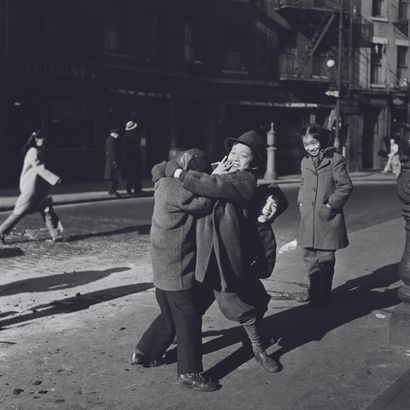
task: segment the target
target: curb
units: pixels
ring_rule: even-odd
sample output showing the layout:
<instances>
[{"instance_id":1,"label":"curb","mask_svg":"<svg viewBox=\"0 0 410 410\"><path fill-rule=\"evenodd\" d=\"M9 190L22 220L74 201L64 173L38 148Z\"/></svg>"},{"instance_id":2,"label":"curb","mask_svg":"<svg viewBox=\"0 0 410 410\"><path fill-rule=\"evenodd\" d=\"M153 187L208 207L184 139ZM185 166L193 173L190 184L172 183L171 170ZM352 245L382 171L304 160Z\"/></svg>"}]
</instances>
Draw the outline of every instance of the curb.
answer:
<instances>
[{"instance_id":1,"label":"curb","mask_svg":"<svg viewBox=\"0 0 410 410\"><path fill-rule=\"evenodd\" d=\"M154 192L152 188L144 188L142 192L137 195L129 195L125 194L119 197L109 197L105 191L96 192L66 193L52 194L54 205L60 205L79 204L97 202L118 200L127 199L152 197ZM396 178L365 178L372 174L367 174L365 175L351 176L353 182L359 182L376 183L381 182L394 183L398 182ZM268 180L262 178L258 180L258 184L277 184L281 186L298 184L302 181L300 177L295 178ZM13 209L17 196L5 198L8 203L4 205L0 205L0 212L9 211Z\"/></svg>"},{"instance_id":2,"label":"curb","mask_svg":"<svg viewBox=\"0 0 410 410\"><path fill-rule=\"evenodd\" d=\"M152 197L154 193L152 189L147 189L137 195L123 195L119 197L114 197L108 196L106 192L98 193L80 193L82 194L73 193L51 195L54 205L62 205L79 204L99 202L107 201L124 200L139 198L145 198ZM5 205L0 205L0 212L10 211L14 209L14 205L17 197L11 198L6 198L11 202ZM95 197L89 194L96 194Z\"/></svg>"}]
</instances>

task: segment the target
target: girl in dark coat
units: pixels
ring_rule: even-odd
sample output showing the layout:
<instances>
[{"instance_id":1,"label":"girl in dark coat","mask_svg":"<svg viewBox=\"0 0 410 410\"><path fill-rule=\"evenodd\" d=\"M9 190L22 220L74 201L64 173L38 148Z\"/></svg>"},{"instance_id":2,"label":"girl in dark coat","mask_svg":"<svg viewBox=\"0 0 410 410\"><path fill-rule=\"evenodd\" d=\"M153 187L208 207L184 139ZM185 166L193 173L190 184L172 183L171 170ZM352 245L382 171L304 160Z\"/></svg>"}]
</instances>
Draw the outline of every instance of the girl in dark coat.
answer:
<instances>
[{"instance_id":1,"label":"girl in dark coat","mask_svg":"<svg viewBox=\"0 0 410 410\"><path fill-rule=\"evenodd\" d=\"M244 211L250 207L255 199L256 183L255 166L263 164L264 145L259 136L253 131L248 131L236 139L228 139L225 145L230 154L222 160L211 175L192 171L185 171L172 161L167 166L165 175L178 178L183 181L183 188L198 195L216 200L212 213L197 220L197 261L195 271L196 280L212 290L215 298L223 314L229 319L242 324L251 342L257 362L270 372L280 371L280 365L265 352L258 326L267 308L270 298L260 281L251 274L250 267L252 260L248 245L251 229L250 221L245 217Z\"/></svg>"},{"instance_id":2,"label":"girl in dark coat","mask_svg":"<svg viewBox=\"0 0 410 410\"><path fill-rule=\"evenodd\" d=\"M326 304L330 301L335 261L335 250L347 247L348 243L343 207L348 199L353 187L352 182L348 174L344 157L335 151L334 147L328 147L324 130L318 124L309 124L302 132L302 140L307 154L301 162L302 183L298 195L298 202L301 216L299 245L304 248L304 259L306 263L309 279L308 296L302 300L308 301L312 307Z\"/></svg>"}]
</instances>

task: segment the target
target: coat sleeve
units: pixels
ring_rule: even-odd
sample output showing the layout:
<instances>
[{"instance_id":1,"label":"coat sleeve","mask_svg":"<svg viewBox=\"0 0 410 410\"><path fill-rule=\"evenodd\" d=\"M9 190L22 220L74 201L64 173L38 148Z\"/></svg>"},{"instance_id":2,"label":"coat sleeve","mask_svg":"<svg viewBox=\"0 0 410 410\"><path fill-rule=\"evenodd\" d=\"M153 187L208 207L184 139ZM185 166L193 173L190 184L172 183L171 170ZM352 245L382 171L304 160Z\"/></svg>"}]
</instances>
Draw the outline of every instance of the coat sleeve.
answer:
<instances>
[{"instance_id":1,"label":"coat sleeve","mask_svg":"<svg viewBox=\"0 0 410 410\"><path fill-rule=\"evenodd\" d=\"M57 175L46 169L44 165L38 156L38 152L37 149L33 148L27 152L27 160L33 168L37 174L47 181L50 185L55 185L58 181L60 179Z\"/></svg>"},{"instance_id":2,"label":"coat sleeve","mask_svg":"<svg viewBox=\"0 0 410 410\"><path fill-rule=\"evenodd\" d=\"M190 193L189 197L184 198L179 204L175 204L180 210L197 217L199 217L212 213L213 201L207 198L195 196L194 194Z\"/></svg>"},{"instance_id":3,"label":"coat sleeve","mask_svg":"<svg viewBox=\"0 0 410 410\"><path fill-rule=\"evenodd\" d=\"M182 183L178 180L171 178L165 178L161 181L167 185L164 191L165 195L165 201L170 205L178 210L189 214L198 217L204 216L212 212L214 201L204 197L200 197L182 187ZM170 179L171 184L167 184L167 179Z\"/></svg>"},{"instance_id":4,"label":"coat sleeve","mask_svg":"<svg viewBox=\"0 0 410 410\"><path fill-rule=\"evenodd\" d=\"M183 183L183 187L187 190L199 196L219 200L223 200L240 205L252 199L256 189L256 178L251 172L245 171L240 171L233 174L217 175L215 174L211 175L194 171L187 171Z\"/></svg>"},{"instance_id":5,"label":"coat sleeve","mask_svg":"<svg viewBox=\"0 0 410 410\"><path fill-rule=\"evenodd\" d=\"M303 160L301 163L301 182L298 190L297 201L297 205L302 204L302 195L304 184L303 167Z\"/></svg>"},{"instance_id":6,"label":"coat sleeve","mask_svg":"<svg viewBox=\"0 0 410 410\"><path fill-rule=\"evenodd\" d=\"M335 190L333 194L332 193L328 199L328 202L331 208L338 210L342 209L348 199L353 188L353 185L346 168L346 163L344 157L338 154L334 156L334 161L332 165L332 175L335 182Z\"/></svg>"}]
</instances>

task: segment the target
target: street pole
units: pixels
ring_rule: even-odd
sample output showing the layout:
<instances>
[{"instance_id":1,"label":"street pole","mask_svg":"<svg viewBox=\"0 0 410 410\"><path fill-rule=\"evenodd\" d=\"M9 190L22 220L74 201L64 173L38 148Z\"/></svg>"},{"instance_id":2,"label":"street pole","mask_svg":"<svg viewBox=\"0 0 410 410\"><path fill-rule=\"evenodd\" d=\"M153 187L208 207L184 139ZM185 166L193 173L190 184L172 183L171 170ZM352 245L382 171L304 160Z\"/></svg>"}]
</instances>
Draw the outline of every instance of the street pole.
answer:
<instances>
[{"instance_id":1,"label":"street pole","mask_svg":"<svg viewBox=\"0 0 410 410\"><path fill-rule=\"evenodd\" d=\"M277 179L277 174L275 168L276 134L274 130L274 124L272 121L271 125L271 129L267 133L267 161L266 172L263 179L272 181Z\"/></svg>"},{"instance_id":2,"label":"street pole","mask_svg":"<svg viewBox=\"0 0 410 410\"><path fill-rule=\"evenodd\" d=\"M399 265L399 276L403 283L398 292L398 296L402 303L396 307L391 316L390 325L390 344L405 349L410 349L410 127L406 127L400 142L402 153L401 159L402 163L401 173L400 173L397 184L397 192L400 199L403 204L403 216L405 221L406 241L402 258Z\"/></svg>"},{"instance_id":3,"label":"street pole","mask_svg":"<svg viewBox=\"0 0 410 410\"><path fill-rule=\"evenodd\" d=\"M338 55L337 72L336 85L339 92L339 96L337 97L336 104L336 118L335 138L334 145L337 151L340 152L341 143L340 140L340 118L341 105L340 103L341 89L342 63L342 56L343 34L343 0L339 0L339 16L338 39Z\"/></svg>"}]
</instances>

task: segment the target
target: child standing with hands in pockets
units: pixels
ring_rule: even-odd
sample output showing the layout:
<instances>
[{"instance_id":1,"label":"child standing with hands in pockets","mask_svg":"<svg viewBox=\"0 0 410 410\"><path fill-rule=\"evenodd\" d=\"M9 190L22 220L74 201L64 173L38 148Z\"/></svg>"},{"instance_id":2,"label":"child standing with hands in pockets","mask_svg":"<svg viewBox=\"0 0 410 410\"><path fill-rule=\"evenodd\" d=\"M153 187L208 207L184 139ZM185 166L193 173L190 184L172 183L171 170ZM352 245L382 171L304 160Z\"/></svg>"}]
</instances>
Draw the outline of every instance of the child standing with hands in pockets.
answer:
<instances>
[{"instance_id":1,"label":"child standing with hands in pockets","mask_svg":"<svg viewBox=\"0 0 410 410\"><path fill-rule=\"evenodd\" d=\"M301 163L302 182L298 194L298 203L301 217L299 245L304 249L303 256L306 264L309 281L308 294L299 301L308 301L310 306L321 306L330 302L335 262L335 251L348 246L348 239L343 211L343 207L348 199L353 187L352 182L348 174L344 157L335 151L334 147L328 147L329 139L320 125L314 124L308 124L302 131L302 139L306 154Z\"/></svg>"}]
</instances>

